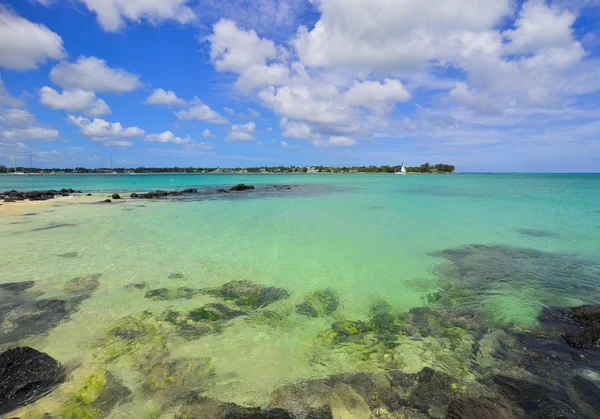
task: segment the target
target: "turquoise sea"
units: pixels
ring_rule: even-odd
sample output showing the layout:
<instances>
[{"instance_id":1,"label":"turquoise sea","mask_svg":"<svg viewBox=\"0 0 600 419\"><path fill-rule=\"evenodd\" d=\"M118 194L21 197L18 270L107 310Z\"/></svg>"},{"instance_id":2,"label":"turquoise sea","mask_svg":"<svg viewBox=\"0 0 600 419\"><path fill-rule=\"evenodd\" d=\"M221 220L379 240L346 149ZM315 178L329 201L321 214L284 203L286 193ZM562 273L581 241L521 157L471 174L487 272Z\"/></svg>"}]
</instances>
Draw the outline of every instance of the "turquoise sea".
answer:
<instances>
[{"instance_id":1,"label":"turquoise sea","mask_svg":"<svg viewBox=\"0 0 600 419\"><path fill-rule=\"evenodd\" d=\"M413 374L427 366L472 383L492 368L501 368L505 359L493 352L495 329L529 330L543 307L599 303L600 285L600 174L471 174L398 176L379 174L167 174L107 175L59 174L33 177L0 176L0 191L72 188L93 195L56 200L34 206L3 205L0 209L0 283L36 281L25 298L71 299L55 322L40 321L0 342L0 350L20 344L48 353L69 368L69 380L49 395L12 414L23 417L126 417L173 417L187 392L248 406L268 407L274 390L289 384L357 370L374 372L396 369ZM476 311L490 324L484 339L489 348L472 357L473 336L454 325L451 342L447 327L443 333L399 333L408 313L418 307L440 307ZM254 305L214 291L233 281L245 281L288 291L285 297ZM86 402L93 377L106 377L107 371L129 391L110 412ZM193 188L205 193L152 200L128 199L131 192ZM378 306L393 318L393 328L385 327L386 339L373 320L368 333L355 330L375 316ZM244 314L202 313L201 320L188 314L211 304L223 304ZM242 183L257 186L253 191L215 195L212 188L223 188ZM175 367L177 360L195 360L193 378L177 376L187 367ZM147 368L139 359L160 351L162 360ZM137 331L126 339L114 330L125 323ZM98 204L117 191L125 199L107 204ZM16 308L12 307L2 326L9 329ZM327 309L321 306L323 298L337 302ZM351 324L353 330L339 331L343 324Z\"/></svg>"}]
</instances>

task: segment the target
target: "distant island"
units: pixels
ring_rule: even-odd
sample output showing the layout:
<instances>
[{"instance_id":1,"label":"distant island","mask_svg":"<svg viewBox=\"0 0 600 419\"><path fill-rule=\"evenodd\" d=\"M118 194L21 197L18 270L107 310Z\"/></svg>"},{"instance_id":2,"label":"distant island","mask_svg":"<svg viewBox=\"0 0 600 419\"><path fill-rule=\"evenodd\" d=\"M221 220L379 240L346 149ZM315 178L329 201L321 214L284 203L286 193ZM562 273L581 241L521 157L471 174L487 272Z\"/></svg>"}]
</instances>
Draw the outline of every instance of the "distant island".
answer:
<instances>
[{"instance_id":1,"label":"distant island","mask_svg":"<svg viewBox=\"0 0 600 419\"><path fill-rule=\"evenodd\" d=\"M126 168L101 168L91 169L82 167L70 168L53 168L49 169L35 168L17 168L29 173L51 172L49 173L110 173L114 172L119 173L394 173L400 170L401 165L393 166L386 166L355 166L351 167L315 166L267 166L240 168L228 168L178 167L171 167L155 168L148 167ZM425 163L419 166L406 167L407 173L451 173L455 171L455 166L443 163L432 165L429 163ZM13 169L0 165L0 173L6 173Z\"/></svg>"}]
</instances>

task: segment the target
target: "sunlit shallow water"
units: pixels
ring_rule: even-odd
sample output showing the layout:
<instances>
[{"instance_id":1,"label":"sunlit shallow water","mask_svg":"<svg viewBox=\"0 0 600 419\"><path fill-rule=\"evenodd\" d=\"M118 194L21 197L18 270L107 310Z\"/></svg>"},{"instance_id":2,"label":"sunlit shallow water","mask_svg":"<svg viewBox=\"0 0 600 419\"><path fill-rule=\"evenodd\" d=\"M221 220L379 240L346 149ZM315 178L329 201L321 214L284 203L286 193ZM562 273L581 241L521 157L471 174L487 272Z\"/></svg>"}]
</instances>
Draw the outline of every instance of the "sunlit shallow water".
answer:
<instances>
[{"instance_id":1,"label":"sunlit shallow water","mask_svg":"<svg viewBox=\"0 0 600 419\"><path fill-rule=\"evenodd\" d=\"M36 281L31 291L43 293L43 298L60 298L69 280L93 276L98 279L97 288L66 317L44 333L27 335L17 342L47 353L71 369L70 381L24 411L33 417L47 411L57 415L93 372L109 370L134 393L110 413L115 417L170 414L175 407L166 402L193 388L210 397L245 405L266 406L272 391L285 384L355 370L377 371L393 368L413 373L427 366L474 380L478 374L464 354L438 336L398 337L393 349L372 350L366 354L327 339L333 322L369 319L371 306L384 300L398 314L436 303L436 294L458 284L466 295L453 303L483 313L491 322L522 330L531 327L543 305L571 306L599 302L596 290L600 284L600 175L335 175L62 175L31 178L1 177L0 190L30 190L68 187L95 195L87 199L77 198L0 214L0 252L3 269L0 283ZM163 288L214 289L238 279L287 290L290 296L220 324L218 331L189 339L170 327L157 333L168 350L168 359L203 359L206 378L201 384L184 381L180 390L149 390L136 363L126 356L109 360L103 353L106 335L128 315L172 310L184 313L210 303L231 303L204 291L187 298L155 301L144 296L151 290ZM145 191L228 186L239 183L257 185L257 191L148 201L128 199L118 203L96 204L114 192ZM339 296L340 307L315 319L298 313L297 307L312 292L329 288ZM262 189L277 184L296 186L267 193ZM275 320L263 317L265 310L276 315ZM16 345L16 341L5 342L0 350Z\"/></svg>"}]
</instances>

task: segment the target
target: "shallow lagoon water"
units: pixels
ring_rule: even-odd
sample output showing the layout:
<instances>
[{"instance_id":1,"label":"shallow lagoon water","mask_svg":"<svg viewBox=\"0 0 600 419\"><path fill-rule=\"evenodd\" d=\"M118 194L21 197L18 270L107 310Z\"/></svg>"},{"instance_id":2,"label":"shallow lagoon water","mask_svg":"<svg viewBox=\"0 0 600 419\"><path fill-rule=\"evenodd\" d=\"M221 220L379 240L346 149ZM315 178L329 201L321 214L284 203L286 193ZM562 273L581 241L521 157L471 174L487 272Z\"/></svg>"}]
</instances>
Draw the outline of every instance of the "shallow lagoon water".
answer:
<instances>
[{"instance_id":1,"label":"shallow lagoon water","mask_svg":"<svg viewBox=\"0 0 600 419\"><path fill-rule=\"evenodd\" d=\"M433 352L434 341L404 339L394 353L359 358L352 350L323 343L323 335L335 321L367 319L373 302L384 300L399 314L432 303L434 293L462 282L474 297L457 303L481 311L493 322L524 330L534 324L543 305L571 306L599 302L595 290L600 284L600 175L487 175L479 174L394 176L357 174L277 175L242 175L142 174L138 175L63 175L36 177L0 177L0 190L29 190L67 187L93 193L99 202L113 192L219 187L242 183L266 187L277 184L298 185L289 190L262 191L145 201L128 199L118 203L94 204L74 199L0 216L0 252L3 262L2 283L36 281L33 291L59 297L67 281L100 273L98 287L72 313L43 335L32 334L19 342L48 353L72 370L71 379L49 396L24 409L24 415L60 414L61 405L82 385L90 371L109 368L135 395L110 413L115 417L135 417L157 411L172 415L173 406L160 410L161 400L171 398L168 394L144 392L143 377L124 360L108 361L98 356L99 341L125 316L151 310L157 314L169 309L184 312L222 300L201 292L188 299L156 301L144 297L148 290L163 288L210 289L238 279L287 290L291 296L267 306L279 316L277 321L257 321L262 309L224 323L221 331L189 340L170 332L165 337L171 359L200 358L210 363L210 372L202 383L184 383L204 395L245 405L266 406L273 390L286 384L348 371L397 368L414 374L426 365L456 375L458 370L475 380L477 373L455 348L443 346ZM341 307L332 313L315 319L298 314L295 309L309 293L329 287L339 295ZM125 287L146 282L145 289Z\"/></svg>"}]
</instances>

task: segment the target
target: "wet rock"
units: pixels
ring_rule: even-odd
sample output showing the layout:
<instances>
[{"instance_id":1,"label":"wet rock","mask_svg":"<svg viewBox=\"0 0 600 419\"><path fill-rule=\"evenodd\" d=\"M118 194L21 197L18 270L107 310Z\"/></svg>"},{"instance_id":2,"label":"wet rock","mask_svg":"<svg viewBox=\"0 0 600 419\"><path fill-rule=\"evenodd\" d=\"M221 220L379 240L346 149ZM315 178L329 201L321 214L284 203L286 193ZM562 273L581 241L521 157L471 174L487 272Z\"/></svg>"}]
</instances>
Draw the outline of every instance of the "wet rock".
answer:
<instances>
[{"instance_id":1,"label":"wet rock","mask_svg":"<svg viewBox=\"0 0 600 419\"><path fill-rule=\"evenodd\" d=\"M5 414L21 406L31 403L47 394L64 381L64 369L58 362L48 355L28 347L19 347L0 353L0 414Z\"/></svg>"},{"instance_id":2,"label":"wet rock","mask_svg":"<svg viewBox=\"0 0 600 419\"><path fill-rule=\"evenodd\" d=\"M296 310L299 314L314 318L330 315L334 313L339 308L340 304L338 294L333 290L329 288L316 291L306 297L302 303L296 306Z\"/></svg>"},{"instance_id":3,"label":"wet rock","mask_svg":"<svg viewBox=\"0 0 600 419\"><path fill-rule=\"evenodd\" d=\"M237 192L242 191L252 190L256 188L255 187L251 185L239 184L234 186L229 189L231 191Z\"/></svg>"},{"instance_id":4,"label":"wet rock","mask_svg":"<svg viewBox=\"0 0 600 419\"><path fill-rule=\"evenodd\" d=\"M139 198L140 196L136 193L131 193L130 196L130 198Z\"/></svg>"},{"instance_id":5,"label":"wet rock","mask_svg":"<svg viewBox=\"0 0 600 419\"><path fill-rule=\"evenodd\" d=\"M120 195L115 193L116 194L112 194L111 198L114 200L116 200L121 199Z\"/></svg>"},{"instance_id":6,"label":"wet rock","mask_svg":"<svg viewBox=\"0 0 600 419\"><path fill-rule=\"evenodd\" d=\"M570 317L574 322L585 326L600 327L600 306L579 306L581 307L572 308L570 312Z\"/></svg>"},{"instance_id":7,"label":"wet rock","mask_svg":"<svg viewBox=\"0 0 600 419\"><path fill-rule=\"evenodd\" d=\"M522 409L526 417L539 418L559 418L574 419L580 417L574 409L565 402L568 398L564 389L552 388L527 381L504 376L494 376L494 382L504 395Z\"/></svg>"},{"instance_id":8,"label":"wet rock","mask_svg":"<svg viewBox=\"0 0 600 419\"><path fill-rule=\"evenodd\" d=\"M90 193L86 194L87 197L92 196L92 195L93 194Z\"/></svg>"},{"instance_id":9,"label":"wet rock","mask_svg":"<svg viewBox=\"0 0 600 419\"><path fill-rule=\"evenodd\" d=\"M571 332L565 334L565 339L568 344L574 348L581 349L585 349L600 348L600 327L587 327Z\"/></svg>"},{"instance_id":10,"label":"wet rock","mask_svg":"<svg viewBox=\"0 0 600 419\"><path fill-rule=\"evenodd\" d=\"M226 193L230 192L225 189L219 188L220 189L216 189L216 193L223 194L221 193Z\"/></svg>"},{"instance_id":11,"label":"wet rock","mask_svg":"<svg viewBox=\"0 0 600 419\"><path fill-rule=\"evenodd\" d=\"M284 289L272 287L267 287L247 281L242 280L240 281L233 281L228 283L217 289L204 291L208 294L218 296L228 300L233 300L236 305L256 308L265 307L281 299L289 298L289 293Z\"/></svg>"},{"instance_id":12,"label":"wet rock","mask_svg":"<svg viewBox=\"0 0 600 419\"><path fill-rule=\"evenodd\" d=\"M357 338L362 340L364 334L370 332L371 329L368 323L361 321L352 321L346 320L336 322L331 325L331 329L334 334L334 339L339 342L345 342L350 340L354 340Z\"/></svg>"},{"instance_id":13,"label":"wet rock","mask_svg":"<svg viewBox=\"0 0 600 419\"><path fill-rule=\"evenodd\" d=\"M517 419L521 416L514 413L512 406L504 400L483 398L466 398L452 401L448 408L448 413L445 419Z\"/></svg>"},{"instance_id":14,"label":"wet rock","mask_svg":"<svg viewBox=\"0 0 600 419\"><path fill-rule=\"evenodd\" d=\"M57 255L58 257L67 258L76 258L78 256L78 252L68 252L66 253Z\"/></svg>"},{"instance_id":15,"label":"wet rock","mask_svg":"<svg viewBox=\"0 0 600 419\"><path fill-rule=\"evenodd\" d=\"M106 199L103 201L100 202L106 203L110 203L113 201L110 199Z\"/></svg>"},{"instance_id":16,"label":"wet rock","mask_svg":"<svg viewBox=\"0 0 600 419\"><path fill-rule=\"evenodd\" d=\"M190 188L188 189L182 190L181 193L184 194L198 193L198 190L195 188Z\"/></svg>"},{"instance_id":17,"label":"wet rock","mask_svg":"<svg viewBox=\"0 0 600 419\"><path fill-rule=\"evenodd\" d=\"M148 291L145 295L145 298L151 299L155 301L168 301L180 299L191 299L200 292L198 290L186 287L179 287L174 289L164 288L156 289Z\"/></svg>"},{"instance_id":18,"label":"wet rock","mask_svg":"<svg viewBox=\"0 0 600 419\"><path fill-rule=\"evenodd\" d=\"M218 419L297 419L284 410L277 408L267 409L244 407L231 403L224 403L214 399L195 395L189 398L182 408L175 416L176 419L193 418Z\"/></svg>"},{"instance_id":19,"label":"wet rock","mask_svg":"<svg viewBox=\"0 0 600 419\"><path fill-rule=\"evenodd\" d=\"M10 291L11 292L16 293L20 293L34 286L35 282L33 281L23 281L25 282L20 282L8 283L0 284L0 290Z\"/></svg>"}]
</instances>

